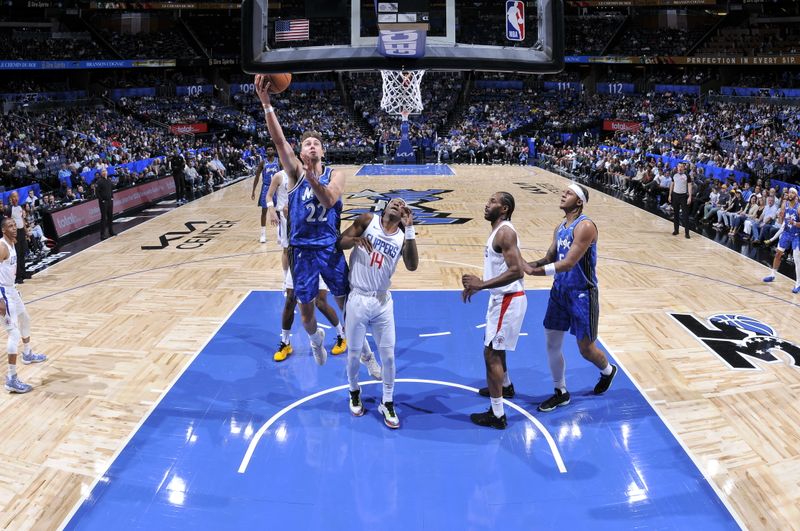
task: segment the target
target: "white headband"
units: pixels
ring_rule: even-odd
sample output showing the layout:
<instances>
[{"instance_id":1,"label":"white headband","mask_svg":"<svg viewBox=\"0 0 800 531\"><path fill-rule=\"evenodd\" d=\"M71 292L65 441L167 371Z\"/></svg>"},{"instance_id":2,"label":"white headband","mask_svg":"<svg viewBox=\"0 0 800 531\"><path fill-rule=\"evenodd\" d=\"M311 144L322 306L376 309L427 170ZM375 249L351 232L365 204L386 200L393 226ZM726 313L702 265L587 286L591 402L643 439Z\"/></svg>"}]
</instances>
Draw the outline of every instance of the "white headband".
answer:
<instances>
[{"instance_id":1,"label":"white headband","mask_svg":"<svg viewBox=\"0 0 800 531\"><path fill-rule=\"evenodd\" d=\"M796 188L795 187L791 187L789 190L789 192L794 192L796 194L798 193Z\"/></svg>"},{"instance_id":2,"label":"white headband","mask_svg":"<svg viewBox=\"0 0 800 531\"><path fill-rule=\"evenodd\" d=\"M588 204L588 200L587 200L583 191L580 186L574 183L573 183L568 186L569 190L570 189L576 194L578 198L582 200L584 204Z\"/></svg>"}]
</instances>

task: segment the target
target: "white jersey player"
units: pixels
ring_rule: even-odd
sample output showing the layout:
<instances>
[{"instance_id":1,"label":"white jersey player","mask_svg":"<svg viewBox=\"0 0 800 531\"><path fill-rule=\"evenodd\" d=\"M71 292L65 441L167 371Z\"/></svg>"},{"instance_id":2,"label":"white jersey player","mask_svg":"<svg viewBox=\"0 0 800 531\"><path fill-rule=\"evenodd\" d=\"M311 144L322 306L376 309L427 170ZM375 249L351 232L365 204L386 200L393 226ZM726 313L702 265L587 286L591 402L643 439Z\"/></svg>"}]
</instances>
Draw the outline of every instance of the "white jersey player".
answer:
<instances>
[{"instance_id":1,"label":"white jersey player","mask_svg":"<svg viewBox=\"0 0 800 531\"><path fill-rule=\"evenodd\" d=\"M277 227L277 240L279 244L284 249L288 247L287 219L286 210L288 203L288 180L285 171L281 170L273 175L270 185L267 191L265 199L268 206L268 215L270 224Z\"/></svg>"},{"instance_id":2,"label":"white jersey player","mask_svg":"<svg viewBox=\"0 0 800 531\"><path fill-rule=\"evenodd\" d=\"M515 206L514 196L506 192L497 192L488 200L483 217L491 223L493 229L486 244L483 280L474 275L463 275L462 282L464 289L462 297L465 302L469 301L474 293L487 288L490 294L487 312L484 345L484 351L488 388L484 389L490 397L491 407L487 412L473 414L469 417L475 424L501 429L506 427L507 422L503 407L503 398L509 390L513 397L513 385L508 381L505 352L515 350L527 306L527 300L524 290L522 260L516 231L510 222Z\"/></svg>"},{"instance_id":3,"label":"white jersey player","mask_svg":"<svg viewBox=\"0 0 800 531\"><path fill-rule=\"evenodd\" d=\"M383 365L383 396L379 409L387 426L394 429L399 428L399 419L394 408L393 395L395 375L395 328L392 297L389 291L392 276L401 257L406 268L411 271L416 270L419 262L411 211L402 199L396 198L390 201L380 216L369 213L363 214L342 234L339 244L342 249L351 249L349 281L351 290L346 303L346 334L349 342L347 371L350 391L349 407L353 416L362 416L365 412L358 383L359 356L366 341L367 326L371 327Z\"/></svg>"},{"instance_id":4,"label":"white jersey player","mask_svg":"<svg viewBox=\"0 0 800 531\"><path fill-rule=\"evenodd\" d=\"M3 236L0 242L0 311L8 336L7 350L8 356L8 371L5 383L5 389L12 393L26 393L33 389L31 385L21 382L17 377L16 367L18 344L21 337L24 347L22 358L23 364L37 363L45 361L47 356L31 352L30 343L30 319L19 293L14 285L18 258L15 249L17 230L16 224L12 218L3 218L2 223L2 232Z\"/></svg>"}]
</instances>

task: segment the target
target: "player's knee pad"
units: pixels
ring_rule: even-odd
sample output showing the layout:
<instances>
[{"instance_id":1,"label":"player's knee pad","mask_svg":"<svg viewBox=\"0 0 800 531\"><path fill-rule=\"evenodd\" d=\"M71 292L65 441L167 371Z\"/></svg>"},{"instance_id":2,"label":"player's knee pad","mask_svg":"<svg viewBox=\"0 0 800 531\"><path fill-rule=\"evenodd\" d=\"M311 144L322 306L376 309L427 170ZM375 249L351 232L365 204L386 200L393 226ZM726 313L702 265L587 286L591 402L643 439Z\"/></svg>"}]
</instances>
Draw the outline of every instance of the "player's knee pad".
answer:
<instances>
[{"instance_id":1,"label":"player's knee pad","mask_svg":"<svg viewBox=\"0 0 800 531\"><path fill-rule=\"evenodd\" d=\"M27 311L23 311L19 316L19 332L21 333L21 337L24 338L30 337L30 319L29 315Z\"/></svg>"},{"instance_id":2,"label":"player's knee pad","mask_svg":"<svg viewBox=\"0 0 800 531\"><path fill-rule=\"evenodd\" d=\"M21 338L22 337L19 329L15 326L8 328L8 335L7 352L10 354L16 354L18 350L18 345Z\"/></svg>"},{"instance_id":3,"label":"player's knee pad","mask_svg":"<svg viewBox=\"0 0 800 531\"><path fill-rule=\"evenodd\" d=\"M545 329L546 346L548 353L554 352L555 353L561 353L565 332L560 330Z\"/></svg>"}]
</instances>

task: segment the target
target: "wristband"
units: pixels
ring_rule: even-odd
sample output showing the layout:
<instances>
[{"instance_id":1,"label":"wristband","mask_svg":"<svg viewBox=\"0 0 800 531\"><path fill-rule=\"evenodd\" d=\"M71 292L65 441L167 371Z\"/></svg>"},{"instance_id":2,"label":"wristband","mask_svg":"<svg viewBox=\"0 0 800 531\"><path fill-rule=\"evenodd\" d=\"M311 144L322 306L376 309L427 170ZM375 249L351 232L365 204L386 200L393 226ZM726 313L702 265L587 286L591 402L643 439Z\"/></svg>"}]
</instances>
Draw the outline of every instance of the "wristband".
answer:
<instances>
[{"instance_id":1,"label":"wristband","mask_svg":"<svg viewBox=\"0 0 800 531\"><path fill-rule=\"evenodd\" d=\"M544 266L545 275L548 276L553 276L556 274L556 270L555 263L549 263Z\"/></svg>"},{"instance_id":2,"label":"wristband","mask_svg":"<svg viewBox=\"0 0 800 531\"><path fill-rule=\"evenodd\" d=\"M414 240L416 236L415 234L414 227L412 226L407 226L405 229L405 239L408 240Z\"/></svg>"},{"instance_id":3,"label":"wristband","mask_svg":"<svg viewBox=\"0 0 800 531\"><path fill-rule=\"evenodd\" d=\"M271 106L265 106L263 107L265 114L273 113L274 112L274 108L270 105Z\"/></svg>"},{"instance_id":4,"label":"wristband","mask_svg":"<svg viewBox=\"0 0 800 531\"><path fill-rule=\"evenodd\" d=\"M268 201L266 204L266 208L274 208L274 203L272 201Z\"/></svg>"}]
</instances>

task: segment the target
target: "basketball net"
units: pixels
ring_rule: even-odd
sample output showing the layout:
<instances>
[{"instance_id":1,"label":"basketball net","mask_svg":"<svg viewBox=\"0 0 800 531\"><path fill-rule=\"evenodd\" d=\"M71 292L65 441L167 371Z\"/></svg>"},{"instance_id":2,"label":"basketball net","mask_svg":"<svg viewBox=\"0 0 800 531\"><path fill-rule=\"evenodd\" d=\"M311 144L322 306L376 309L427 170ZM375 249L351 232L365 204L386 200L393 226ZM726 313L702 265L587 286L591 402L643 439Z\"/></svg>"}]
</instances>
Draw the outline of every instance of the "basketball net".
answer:
<instances>
[{"instance_id":1,"label":"basketball net","mask_svg":"<svg viewBox=\"0 0 800 531\"><path fill-rule=\"evenodd\" d=\"M409 114L419 114L423 109L420 86L425 70L403 71L381 70L382 78L382 91L381 108L389 114L401 116L406 122Z\"/></svg>"}]
</instances>

